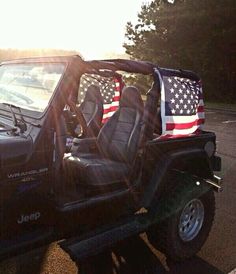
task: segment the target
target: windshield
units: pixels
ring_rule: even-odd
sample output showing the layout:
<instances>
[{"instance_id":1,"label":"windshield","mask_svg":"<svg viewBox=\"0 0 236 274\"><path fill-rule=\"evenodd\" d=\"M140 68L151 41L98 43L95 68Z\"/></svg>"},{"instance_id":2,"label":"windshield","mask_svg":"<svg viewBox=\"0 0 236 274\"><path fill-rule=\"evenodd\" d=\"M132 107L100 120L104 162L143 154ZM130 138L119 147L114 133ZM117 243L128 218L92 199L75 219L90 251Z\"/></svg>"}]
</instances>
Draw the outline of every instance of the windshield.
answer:
<instances>
[{"instance_id":1,"label":"windshield","mask_svg":"<svg viewBox=\"0 0 236 274\"><path fill-rule=\"evenodd\" d=\"M61 63L31 63L29 64L9 64L0 66L0 103L5 103L14 105L19 107L24 110L24 109L36 112L42 113L46 108L63 73L65 65ZM0 107L4 105L0 105Z\"/></svg>"}]
</instances>

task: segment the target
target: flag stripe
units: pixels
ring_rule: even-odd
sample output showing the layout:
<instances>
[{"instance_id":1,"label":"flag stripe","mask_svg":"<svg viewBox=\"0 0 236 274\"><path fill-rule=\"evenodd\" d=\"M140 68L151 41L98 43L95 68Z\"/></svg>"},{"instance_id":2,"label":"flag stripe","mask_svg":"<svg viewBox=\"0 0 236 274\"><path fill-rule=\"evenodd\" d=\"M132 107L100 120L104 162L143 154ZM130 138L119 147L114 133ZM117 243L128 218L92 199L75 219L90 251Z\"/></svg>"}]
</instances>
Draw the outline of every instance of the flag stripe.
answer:
<instances>
[{"instance_id":1,"label":"flag stripe","mask_svg":"<svg viewBox=\"0 0 236 274\"><path fill-rule=\"evenodd\" d=\"M171 123L166 124L166 129L167 131L177 129L184 129L193 128L191 127L199 125L203 123L204 123L204 119L196 119L196 120L190 123L185 123L181 124Z\"/></svg>"},{"instance_id":2,"label":"flag stripe","mask_svg":"<svg viewBox=\"0 0 236 274\"><path fill-rule=\"evenodd\" d=\"M110 113L108 112L112 112L116 111L117 107L118 106L109 106L109 108L105 109L104 108L103 114L104 112L103 118L104 116L104 115Z\"/></svg>"},{"instance_id":3,"label":"flag stripe","mask_svg":"<svg viewBox=\"0 0 236 274\"><path fill-rule=\"evenodd\" d=\"M191 134L192 134L200 127L196 126L192 126L194 127L189 128L182 130L184 129L179 129L167 130L165 131L165 135L180 135L185 136Z\"/></svg>"},{"instance_id":4,"label":"flag stripe","mask_svg":"<svg viewBox=\"0 0 236 274\"><path fill-rule=\"evenodd\" d=\"M175 134L177 135L170 134L162 135L159 137L157 138L161 140L165 140L168 139L166 140L173 138L183 138L188 137L195 136L201 133L199 130L197 130L193 133L187 134Z\"/></svg>"},{"instance_id":5,"label":"flag stripe","mask_svg":"<svg viewBox=\"0 0 236 274\"><path fill-rule=\"evenodd\" d=\"M116 111L111 111L108 113L103 115L104 120L105 119L111 117L115 112Z\"/></svg>"},{"instance_id":6,"label":"flag stripe","mask_svg":"<svg viewBox=\"0 0 236 274\"><path fill-rule=\"evenodd\" d=\"M197 110L197 112L204 112L204 106L199 106Z\"/></svg>"},{"instance_id":7,"label":"flag stripe","mask_svg":"<svg viewBox=\"0 0 236 274\"><path fill-rule=\"evenodd\" d=\"M110 104L104 104L103 107L103 114L102 123L105 124L108 120L115 112L118 109L119 105L120 98L121 92L121 83L117 78L113 78L114 84L115 82L115 86L114 91L115 89L114 95Z\"/></svg>"},{"instance_id":8,"label":"flag stripe","mask_svg":"<svg viewBox=\"0 0 236 274\"><path fill-rule=\"evenodd\" d=\"M205 114L204 112L200 112L200 113L197 114L199 115L189 116L165 116L165 124L170 123L190 123L194 121L198 118L200 119L204 119L205 118Z\"/></svg>"}]
</instances>

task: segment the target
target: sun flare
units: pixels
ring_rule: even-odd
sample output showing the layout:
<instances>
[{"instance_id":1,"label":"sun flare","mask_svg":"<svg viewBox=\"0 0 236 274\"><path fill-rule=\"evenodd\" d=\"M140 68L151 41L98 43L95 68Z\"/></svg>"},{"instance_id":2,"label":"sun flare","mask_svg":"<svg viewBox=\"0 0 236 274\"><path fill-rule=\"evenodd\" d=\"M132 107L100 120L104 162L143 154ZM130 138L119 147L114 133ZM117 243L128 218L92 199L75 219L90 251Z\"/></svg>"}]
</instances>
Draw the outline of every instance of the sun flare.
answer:
<instances>
[{"instance_id":1,"label":"sun flare","mask_svg":"<svg viewBox=\"0 0 236 274\"><path fill-rule=\"evenodd\" d=\"M97 1L64 0L60 1L50 0L52 1L43 0L39 1L29 0L24 0L20 1L14 0L9 0L1 4L1 10L0 25L1 40L0 45L1 48L16 48L21 49L44 48L48 48L72 50L77 50L86 58L102 58L106 52L123 52L122 44L124 40L125 24L132 16L135 17L138 9L142 1L131 1L133 6L125 1L121 0L117 6L117 2L105 0Z\"/></svg>"}]
</instances>

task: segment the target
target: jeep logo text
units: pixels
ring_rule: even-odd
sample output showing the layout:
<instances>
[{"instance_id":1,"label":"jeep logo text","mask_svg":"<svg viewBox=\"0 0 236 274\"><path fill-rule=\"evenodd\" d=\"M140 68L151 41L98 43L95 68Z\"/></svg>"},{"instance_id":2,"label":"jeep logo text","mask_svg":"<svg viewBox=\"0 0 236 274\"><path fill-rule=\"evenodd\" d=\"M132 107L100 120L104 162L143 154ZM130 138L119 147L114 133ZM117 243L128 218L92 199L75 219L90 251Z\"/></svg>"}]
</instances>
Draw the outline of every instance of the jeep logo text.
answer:
<instances>
[{"instance_id":1,"label":"jeep logo text","mask_svg":"<svg viewBox=\"0 0 236 274\"><path fill-rule=\"evenodd\" d=\"M39 219L41 215L40 212L36 212L34 213L33 213L29 215L21 215L21 216L17 221L18 224L27 223L25 222L35 221Z\"/></svg>"}]
</instances>

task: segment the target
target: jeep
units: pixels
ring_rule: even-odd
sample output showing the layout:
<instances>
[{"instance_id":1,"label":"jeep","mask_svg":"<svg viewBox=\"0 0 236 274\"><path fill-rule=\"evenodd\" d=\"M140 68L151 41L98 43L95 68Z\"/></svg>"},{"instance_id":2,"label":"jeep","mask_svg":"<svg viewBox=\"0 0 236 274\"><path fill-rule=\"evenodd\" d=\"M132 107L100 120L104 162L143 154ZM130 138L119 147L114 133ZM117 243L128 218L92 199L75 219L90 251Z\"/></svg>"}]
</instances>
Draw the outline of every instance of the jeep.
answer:
<instances>
[{"instance_id":1,"label":"jeep","mask_svg":"<svg viewBox=\"0 0 236 274\"><path fill-rule=\"evenodd\" d=\"M1 175L0 214L1 221L0 232L0 256L2 260L58 240L60 245L76 263L113 247L117 242L146 231L149 242L158 249L174 260L184 260L194 255L200 250L207 238L213 222L215 209L214 191L222 190L221 179L213 173L221 169L221 159L216 154L216 135L203 129L204 117L203 91L200 78L191 71L162 68L152 62L118 59L85 61L80 56L48 57L28 58L4 62L0 66L0 137ZM139 84L142 79L149 83L149 90Z\"/></svg>"}]
</instances>

